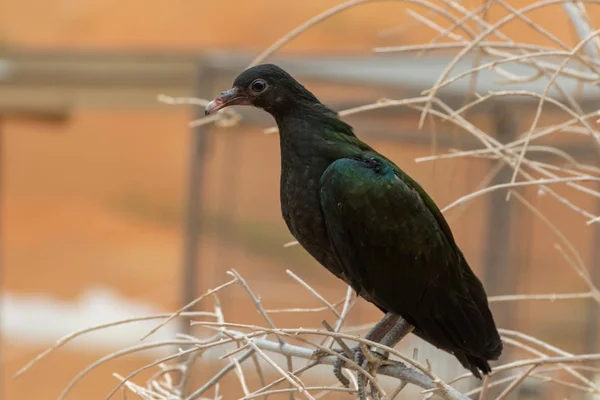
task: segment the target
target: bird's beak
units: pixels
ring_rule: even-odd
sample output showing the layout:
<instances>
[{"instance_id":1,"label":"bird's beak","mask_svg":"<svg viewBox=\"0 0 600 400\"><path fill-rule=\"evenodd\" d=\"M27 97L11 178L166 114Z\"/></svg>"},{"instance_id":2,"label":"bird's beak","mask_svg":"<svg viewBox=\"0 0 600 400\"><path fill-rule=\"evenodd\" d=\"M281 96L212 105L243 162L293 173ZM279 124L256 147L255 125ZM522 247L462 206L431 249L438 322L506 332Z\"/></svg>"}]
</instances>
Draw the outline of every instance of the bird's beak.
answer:
<instances>
[{"instance_id":1,"label":"bird's beak","mask_svg":"<svg viewBox=\"0 0 600 400\"><path fill-rule=\"evenodd\" d=\"M250 102L247 96L243 93L236 87L231 89L223 92L218 95L211 101L206 105L205 110L205 115L209 115L214 113L219 110L232 105L250 105Z\"/></svg>"}]
</instances>

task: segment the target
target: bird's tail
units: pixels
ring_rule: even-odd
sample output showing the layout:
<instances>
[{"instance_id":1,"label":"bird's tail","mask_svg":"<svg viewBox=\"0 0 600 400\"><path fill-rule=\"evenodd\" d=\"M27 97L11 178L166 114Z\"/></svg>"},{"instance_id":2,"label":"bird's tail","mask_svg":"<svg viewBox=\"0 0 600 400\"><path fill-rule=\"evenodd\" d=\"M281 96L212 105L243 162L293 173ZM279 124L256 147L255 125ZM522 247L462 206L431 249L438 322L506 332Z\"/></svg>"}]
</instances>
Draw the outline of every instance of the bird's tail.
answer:
<instances>
[{"instance_id":1,"label":"bird's tail","mask_svg":"<svg viewBox=\"0 0 600 400\"><path fill-rule=\"evenodd\" d=\"M484 374L490 373L491 369L488 360L497 360L501 355L503 348L503 344L491 313L484 288L480 281L469 269L470 273L466 280L469 296L471 300L469 306L463 308L463 315L466 320L478 324L480 329L476 330L481 337L475 342L479 344L471 349L464 349L463 354L456 354L462 351L454 351L457 358L465 368L469 369L476 377L481 378L479 371Z\"/></svg>"},{"instance_id":2,"label":"bird's tail","mask_svg":"<svg viewBox=\"0 0 600 400\"><path fill-rule=\"evenodd\" d=\"M485 376L491 372L491 368L487 360L483 358L471 355L459 350L454 352L455 356L464 368L470 371L476 378L481 379L482 377L482 372Z\"/></svg>"},{"instance_id":3,"label":"bird's tail","mask_svg":"<svg viewBox=\"0 0 600 400\"><path fill-rule=\"evenodd\" d=\"M464 367L472 372L474 376L481 378L481 373L488 374L491 370L488 361L498 359L502 352L503 345L488 304L487 297L482 284L468 267L461 276L461 282L455 286L463 288L441 298L432 303L432 314L415 322L419 329L415 333L436 346L454 355Z\"/></svg>"}]
</instances>

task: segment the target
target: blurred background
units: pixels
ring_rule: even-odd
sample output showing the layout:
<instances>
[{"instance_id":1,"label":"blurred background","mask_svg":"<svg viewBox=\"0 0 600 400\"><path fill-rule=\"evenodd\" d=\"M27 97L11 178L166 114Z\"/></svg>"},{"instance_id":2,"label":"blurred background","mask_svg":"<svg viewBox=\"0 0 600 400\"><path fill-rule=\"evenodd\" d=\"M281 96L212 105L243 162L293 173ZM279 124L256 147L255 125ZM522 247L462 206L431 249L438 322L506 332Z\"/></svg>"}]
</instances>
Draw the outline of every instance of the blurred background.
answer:
<instances>
[{"instance_id":1,"label":"blurred background","mask_svg":"<svg viewBox=\"0 0 600 400\"><path fill-rule=\"evenodd\" d=\"M259 53L297 25L340 2L332 0L178 1L4 1L0 15L0 160L1 242L0 397L7 400L54 399L77 372L108 352L135 344L155 323L142 323L86 336L58 351L16 380L12 376L33 357L67 333L96 324L136 316L172 312L193 297L229 279L224 271L235 267L270 308L320 305L284 273L290 268L331 301L341 299L346 288L312 260L299 246L283 248L292 238L281 219L279 207L279 136L262 132L274 122L257 110L240 110L243 119L235 128L188 127L203 108L158 102L157 95L210 97L230 87L234 77ZM453 55L440 53L421 57L373 54L373 47L427 43L438 34L406 14L406 2L370 2L335 16L292 40L273 58L300 78L322 101L339 110L390 98L413 96L432 85ZM504 202L506 192L497 190L446 214L463 251L490 294L582 292L586 287L554 249L555 235L518 202ZM452 125L428 120L423 129L418 129L419 114L405 109L394 108L347 117L359 135L418 180L442 208L473 190L496 168L496 161L472 158L415 163L417 157L478 146L470 135ZM587 299L561 303L531 302L492 305L500 326L521 330L575 353L599 351L597 306ZM531 187L518 190L554 222L576 246L596 280L600 282L600 234L598 226L585 226L585 218ZM535 103L499 102L470 112L468 119L503 142L528 129L535 112ZM70 399L102 398L117 382L110 373L126 374L155 359L158 353L151 351L120 359L99 368L77 386ZM580 41L559 3L527 14L569 46ZM598 165L598 153L581 138L568 136L568 140L553 138L548 141L588 164ZM256 313L242 291L234 291L220 300L230 307L228 320L253 321ZM524 21L513 21L502 32L519 42L546 45L552 44ZM580 206L600 214L599 200L580 192L556 189ZM349 318L352 323L373 322L381 316L372 306L361 302ZM454 105L466 99L468 79L445 94ZM541 126L565 120L552 109L543 113ZM505 7L491 6L487 18L495 22L507 14ZM169 339L180 327L172 324L158 332L156 338ZM293 327L304 317L280 317L277 325ZM459 364L449 358L436 371L455 372ZM591 22L600 23L600 5L588 6ZM562 398L558 388L551 393L534 392L531 398ZM500 170L491 182L507 182L513 172ZM495 84L481 73L482 94ZM596 98L584 98L585 108L599 109ZM524 7L528 0L509 0L512 7ZM464 0L465 7L479 6L481 1ZM424 14L429 11L412 3L410 8Z\"/></svg>"}]
</instances>

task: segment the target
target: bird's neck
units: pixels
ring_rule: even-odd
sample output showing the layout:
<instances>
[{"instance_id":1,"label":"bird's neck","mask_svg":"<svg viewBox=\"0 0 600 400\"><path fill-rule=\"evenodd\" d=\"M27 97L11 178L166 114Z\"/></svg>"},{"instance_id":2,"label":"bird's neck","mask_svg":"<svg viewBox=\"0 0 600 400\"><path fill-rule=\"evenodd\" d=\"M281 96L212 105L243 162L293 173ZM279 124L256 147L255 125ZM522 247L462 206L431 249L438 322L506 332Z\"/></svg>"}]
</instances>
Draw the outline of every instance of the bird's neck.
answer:
<instances>
[{"instance_id":1,"label":"bird's neck","mask_svg":"<svg viewBox=\"0 0 600 400\"><path fill-rule=\"evenodd\" d=\"M284 116L277 116L276 120L280 136L280 147L283 166L290 164L297 165L302 159L306 161L317 155L315 150L315 146L319 141L319 132L322 128L311 118L293 114L287 114Z\"/></svg>"},{"instance_id":2,"label":"bird's neck","mask_svg":"<svg viewBox=\"0 0 600 400\"><path fill-rule=\"evenodd\" d=\"M315 105L311 107L292 107L284 113L274 115L276 121L279 129L282 146L282 150L286 149L290 150L299 147L313 148L325 140L331 141L329 137L331 133L345 133L354 137L351 127L339 119L336 113L322 105Z\"/></svg>"},{"instance_id":3,"label":"bird's neck","mask_svg":"<svg viewBox=\"0 0 600 400\"><path fill-rule=\"evenodd\" d=\"M280 135L281 159L283 169L298 169L326 167L332 162L340 158L349 156L361 151L365 145L354 135L351 126L340 120L336 113L324 107L320 109L316 108L298 113L291 112L275 116Z\"/></svg>"}]
</instances>

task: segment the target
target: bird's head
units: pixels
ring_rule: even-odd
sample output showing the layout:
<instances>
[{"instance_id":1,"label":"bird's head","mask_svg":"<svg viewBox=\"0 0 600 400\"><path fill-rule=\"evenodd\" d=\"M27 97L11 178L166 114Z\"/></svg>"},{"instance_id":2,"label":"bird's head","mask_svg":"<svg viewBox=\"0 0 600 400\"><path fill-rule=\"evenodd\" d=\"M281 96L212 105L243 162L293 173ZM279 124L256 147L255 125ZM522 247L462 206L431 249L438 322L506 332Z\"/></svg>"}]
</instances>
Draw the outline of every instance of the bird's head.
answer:
<instances>
[{"instance_id":1,"label":"bird's head","mask_svg":"<svg viewBox=\"0 0 600 400\"><path fill-rule=\"evenodd\" d=\"M208 115L232 105L249 105L263 109L274 116L281 115L300 107L319 105L319 100L290 75L278 66L271 64L263 64L248 69L243 72L235 79L232 88L217 95L205 108L205 114Z\"/></svg>"}]
</instances>

